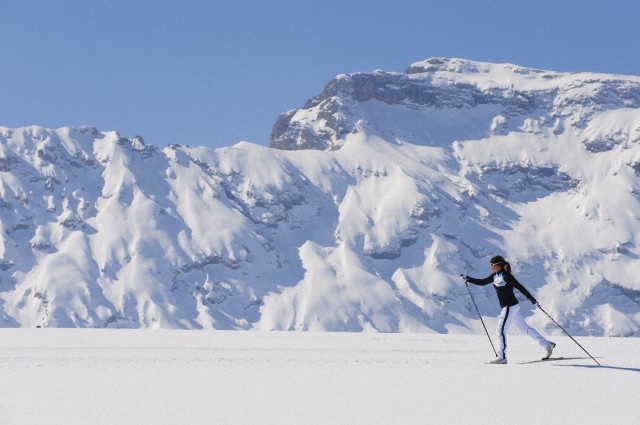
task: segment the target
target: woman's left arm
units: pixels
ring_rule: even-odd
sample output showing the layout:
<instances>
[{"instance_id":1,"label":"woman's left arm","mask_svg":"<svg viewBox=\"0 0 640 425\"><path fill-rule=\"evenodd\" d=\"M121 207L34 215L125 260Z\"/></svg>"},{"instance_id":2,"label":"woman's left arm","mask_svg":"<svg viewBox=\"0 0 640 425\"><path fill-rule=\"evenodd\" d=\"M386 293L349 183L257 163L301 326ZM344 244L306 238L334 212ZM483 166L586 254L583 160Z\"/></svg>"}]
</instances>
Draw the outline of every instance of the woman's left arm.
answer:
<instances>
[{"instance_id":1,"label":"woman's left arm","mask_svg":"<svg viewBox=\"0 0 640 425\"><path fill-rule=\"evenodd\" d=\"M534 304L538 304L536 300L528 290L516 279L513 275L509 274L506 280L513 286L517 289L530 301Z\"/></svg>"}]
</instances>

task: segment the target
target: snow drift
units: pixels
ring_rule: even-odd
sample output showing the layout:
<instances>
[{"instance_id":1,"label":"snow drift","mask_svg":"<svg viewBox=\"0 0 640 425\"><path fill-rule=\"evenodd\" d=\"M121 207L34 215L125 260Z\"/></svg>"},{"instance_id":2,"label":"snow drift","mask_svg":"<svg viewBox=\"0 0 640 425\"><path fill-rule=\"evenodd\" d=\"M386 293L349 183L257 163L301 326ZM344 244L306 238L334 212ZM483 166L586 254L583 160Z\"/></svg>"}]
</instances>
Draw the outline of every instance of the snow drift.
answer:
<instances>
[{"instance_id":1,"label":"snow drift","mask_svg":"<svg viewBox=\"0 0 640 425\"><path fill-rule=\"evenodd\" d=\"M568 74L439 57L414 64L404 73L373 72L337 76L322 93L300 109L287 112L276 121L270 148L244 143L221 149L173 145L160 149L133 138L91 128L0 128L0 301L3 326L175 328L470 333L483 331L458 275L488 276L488 258L498 253L510 259L517 277L564 327L579 335L640 336L640 280L637 275L640 186L640 78L586 73ZM479 307L486 316L498 311L492 290L473 288ZM546 318L536 315L528 319L536 327L550 326Z\"/></svg>"}]
</instances>

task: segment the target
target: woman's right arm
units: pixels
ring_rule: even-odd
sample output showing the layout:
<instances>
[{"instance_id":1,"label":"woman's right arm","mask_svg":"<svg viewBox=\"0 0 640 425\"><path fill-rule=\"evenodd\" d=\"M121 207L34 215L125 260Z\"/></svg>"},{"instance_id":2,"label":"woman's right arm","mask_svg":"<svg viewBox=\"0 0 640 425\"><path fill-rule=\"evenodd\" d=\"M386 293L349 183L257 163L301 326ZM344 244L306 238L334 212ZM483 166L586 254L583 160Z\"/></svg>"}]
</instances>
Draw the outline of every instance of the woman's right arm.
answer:
<instances>
[{"instance_id":1,"label":"woman's right arm","mask_svg":"<svg viewBox=\"0 0 640 425\"><path fill-rule=\"evenodd\" d=\"M493 282L494 278L493 274L485 278L481 279L474 278L469 276L465 276L465 281L476 285L483 286Z\"/></svg>"}]
</instances>

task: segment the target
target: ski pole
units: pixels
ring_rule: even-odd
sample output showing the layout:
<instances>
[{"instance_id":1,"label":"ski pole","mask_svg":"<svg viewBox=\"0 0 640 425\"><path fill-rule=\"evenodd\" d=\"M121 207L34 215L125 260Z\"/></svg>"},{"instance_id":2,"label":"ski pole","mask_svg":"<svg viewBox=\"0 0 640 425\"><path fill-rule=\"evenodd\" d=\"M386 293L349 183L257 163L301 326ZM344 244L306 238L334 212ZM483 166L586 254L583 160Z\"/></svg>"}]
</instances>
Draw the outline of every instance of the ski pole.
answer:
<instances>
[{"instance_id":1,"label":"ski pole","mask_svg":"<svg viewBox=\"0 0 640 425\"><path fill-rule=\"evenodd\" d=\"M585 352L594 362L600 366L601 366L599 362L588 352L563 328L559 323L555 320L541 307L539 303L537 303L536 306L563 331Z\"/></svg>"},{"instance_id":2,"label":"ski pole","mask_svg":"<svg viewBox=\"0 0 640 425\"><path fill-rule=\"evenodd\" d=\"M460 274L461 278L465 281L465 284L468 290L469 294L477 312L484 329L487 336L491 345L495 355L497 356L497 353L488 332L484 322L480 313L477 305L474 299L469 286L464 275Z\"/></svg>"}]
</instances>

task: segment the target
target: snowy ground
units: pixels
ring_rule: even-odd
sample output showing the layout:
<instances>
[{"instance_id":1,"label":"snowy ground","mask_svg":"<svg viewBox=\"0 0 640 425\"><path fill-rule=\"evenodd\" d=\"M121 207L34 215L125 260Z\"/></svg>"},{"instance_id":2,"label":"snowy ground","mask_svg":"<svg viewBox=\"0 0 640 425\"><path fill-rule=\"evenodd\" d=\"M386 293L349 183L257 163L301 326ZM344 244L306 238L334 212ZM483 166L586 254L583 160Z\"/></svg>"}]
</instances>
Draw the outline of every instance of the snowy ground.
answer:
<instances>
[{"instance_id":1,"label":"snowy ground","mask_svg":"<svg viewBox=\"0 0 640 425\"><path fill-rule=\"evenodd\" d=\"M536 424L640 424L640 406L636 400L640 385L640 338L577 338L580 343L602 363L601 367L589 358L548 363L518 364L541 356L542 351L532 340L520 335L512 336L509 365L485 365L494 355L485 335L334 333L293 333L224 331L0 329L0 421L3 425L24 424L264 424L492 424L507 423ZM577 345L567 337L555 336L557 356L586 356Z\"/></svg>"}]
</instances>

